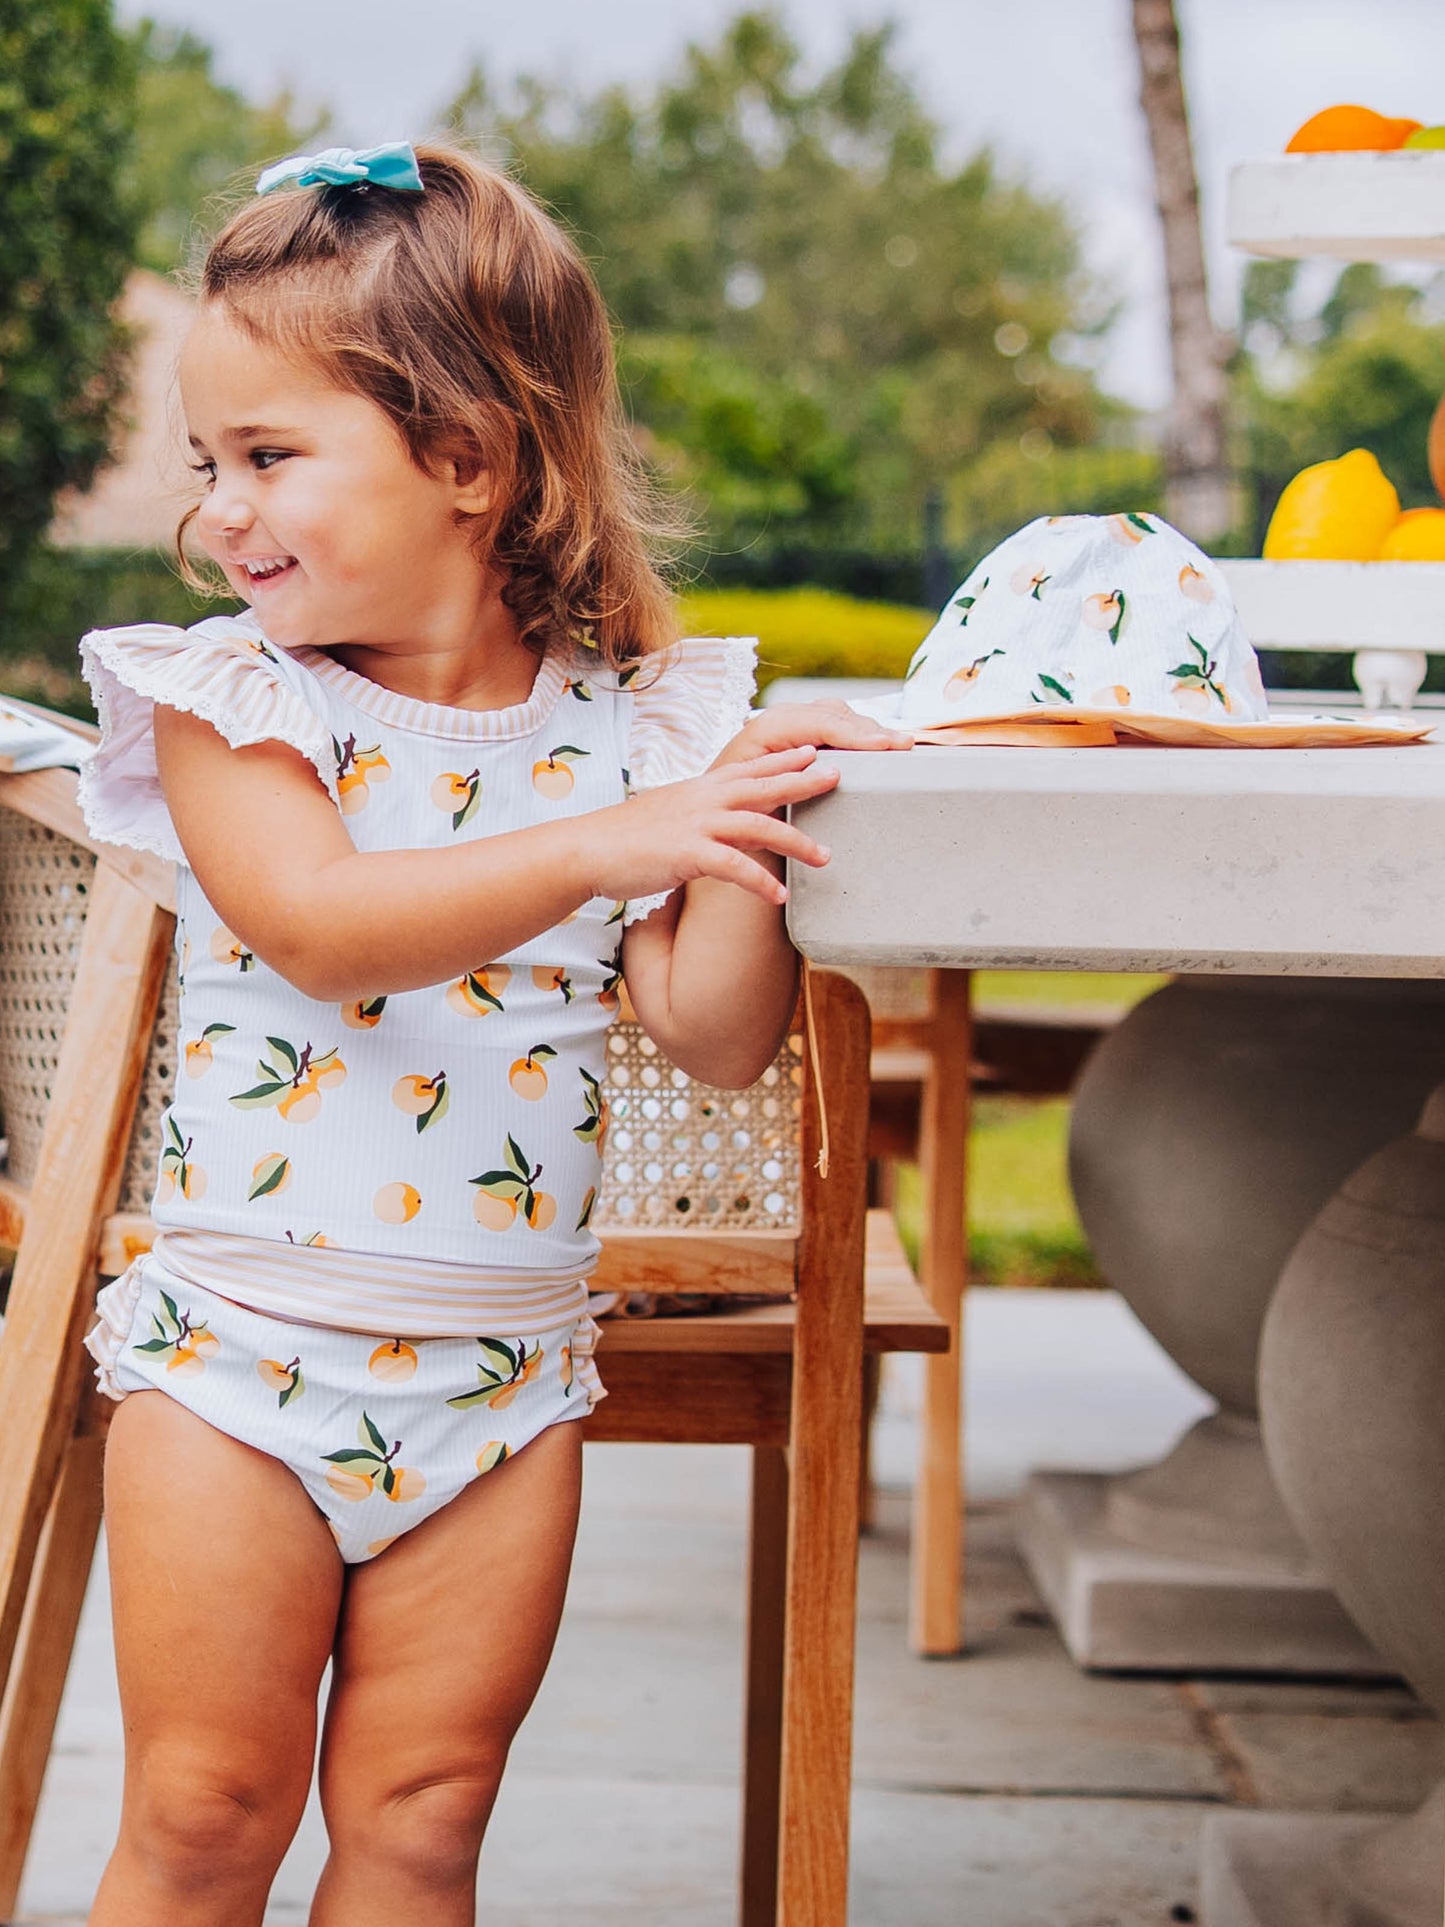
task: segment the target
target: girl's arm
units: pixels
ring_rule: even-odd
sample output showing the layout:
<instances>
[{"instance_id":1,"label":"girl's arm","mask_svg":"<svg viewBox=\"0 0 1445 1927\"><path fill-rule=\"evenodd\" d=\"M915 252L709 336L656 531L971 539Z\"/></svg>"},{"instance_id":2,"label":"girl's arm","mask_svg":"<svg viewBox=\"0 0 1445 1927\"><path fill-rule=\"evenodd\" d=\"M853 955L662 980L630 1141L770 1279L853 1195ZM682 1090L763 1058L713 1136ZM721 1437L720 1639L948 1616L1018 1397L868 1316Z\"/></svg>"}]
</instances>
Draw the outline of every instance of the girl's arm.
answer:
<instances>
[{"instance_id":1,"label":"girl's arm","mask_svg":"<svg viewBox=\"0 0 1445 1927\"><path fill-rule=\"evenodd\" d=\"M796 996L797 958L786 933L781 906L784 896L745 891L709 876L694 880L665 906L627 929L623 947L624 974L632 1004L648 1033L679 1067L708 1083L740 1089L753 1082L774 1058L791 1019ZM819 745L864 751L909 748L913 737L868 721L841 703L819 702L765 710L750 721L719 756L710 774L737 770L761 756L813 754ZM759 858L781 880L784 850ZM817 867L828 854L814 843L816 855L803 858Z\"/></svg>"},{"instance_id":2,"label":"girl's arm","mask_svg":"<svg viewBox=\"0 0 1445 1927\"><path fill-rule=\"evenodd\" d=\"M312 999L340 1002L427 987L491 961L557 924L591 897L643 896L709 876L778 902L782 885L750 851L819 863L817 845L771 813L832 786L837 776L803 751L752 757L613 807L443 849L364 853L356 851L337 809L304 756L275 741L233 750L210 725L187 713L158 705L154 717L156 759L166 803L188 862L217 913L254 953Z\"/></svg>"}]
</instances>

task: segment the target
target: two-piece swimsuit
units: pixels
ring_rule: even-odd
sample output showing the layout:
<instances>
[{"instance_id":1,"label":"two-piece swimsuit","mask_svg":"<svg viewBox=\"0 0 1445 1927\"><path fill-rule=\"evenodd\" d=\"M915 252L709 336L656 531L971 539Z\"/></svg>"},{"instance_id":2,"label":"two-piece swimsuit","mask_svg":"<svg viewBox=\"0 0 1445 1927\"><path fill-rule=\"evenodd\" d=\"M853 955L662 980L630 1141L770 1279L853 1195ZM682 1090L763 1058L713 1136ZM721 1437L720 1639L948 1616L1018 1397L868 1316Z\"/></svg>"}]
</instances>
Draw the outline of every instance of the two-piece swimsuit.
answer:
<instances>
[{"instance_id":1,"label":"two-piece swimsuit","mask_svg":"<svg viewBox=\"0 0 1445 1927\"><path fill-rule=\"evenodd\" d=\"M586 1282L600 1249L591 1227L607 1121L604 1034L617 1008L622 928L666 900L591 900L556 928L443 984L336 1005L307 998L224 926L186 864L157 779L151 724L156 702L200 715L235 747L277 739L311 762L361 852L446 847L621 803L631 791L700 774L744 721L753 690L753 643L695 638L632 674L548 652L525 703L493 712L447 708L386 691L319 650L274 647L251 612L182 630L154 624L90 633L81 654L102 721L102 743L81 776L81 804L96 839L153 851L177 863L178 1076L158 1152L154 1247L99 1293L100 1321L87 1339L107 1394L159 1388L219 1429L280 1459L302 1480L350 1563L371 1557L553 1423L582 1415L600 1395Z\"/></svg>"}]
</instances>

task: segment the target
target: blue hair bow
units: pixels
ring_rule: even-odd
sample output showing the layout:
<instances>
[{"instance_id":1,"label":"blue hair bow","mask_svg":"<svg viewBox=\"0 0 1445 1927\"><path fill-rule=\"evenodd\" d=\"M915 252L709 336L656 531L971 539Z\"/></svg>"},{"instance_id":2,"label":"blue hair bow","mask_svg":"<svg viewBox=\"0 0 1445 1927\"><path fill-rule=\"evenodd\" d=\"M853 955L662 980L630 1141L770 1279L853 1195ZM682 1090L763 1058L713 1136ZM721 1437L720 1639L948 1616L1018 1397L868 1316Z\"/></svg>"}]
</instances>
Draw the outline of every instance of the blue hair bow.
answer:
<instances>
[{"instance_id":1,"label":"blue hair bow","mask_svg":"<svg viewBox=\"0 0 1445 1927\"><path fill-rule=\"evenodd\" d=\"M291 183L303 187L376 185L403 192L423 192L423 185L412 144L398 141L360 151L337 146L312 155L291 157L266 168L258 178L256 192L260 196Z\"/></svg>"}]
</instances>

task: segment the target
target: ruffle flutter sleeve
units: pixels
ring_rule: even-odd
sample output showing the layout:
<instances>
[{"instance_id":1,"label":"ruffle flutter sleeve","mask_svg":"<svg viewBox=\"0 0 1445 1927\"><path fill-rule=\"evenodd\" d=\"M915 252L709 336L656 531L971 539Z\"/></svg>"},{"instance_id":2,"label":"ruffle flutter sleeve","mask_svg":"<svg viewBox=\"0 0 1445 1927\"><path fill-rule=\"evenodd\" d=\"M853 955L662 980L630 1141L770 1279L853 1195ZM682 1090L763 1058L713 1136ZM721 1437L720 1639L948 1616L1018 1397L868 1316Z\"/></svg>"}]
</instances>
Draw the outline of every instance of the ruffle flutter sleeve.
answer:
<instances>
[{"instance_id":1,"label":"ruffle flutter sleeve","mask_svg":"<svg viewBox=\"0 0 1445 1927\"><path fill-rule=\"evenodd\" d=\"M701 775L747 720L755 692L757 643L753 638L684 638L657 672L645 665L637 679L629 755L631 787L636 792ZM670 891L630 900L623 917L626 924L644 919L667 901Z\"/></svg>"},{"instance_id":2,"label":"ruffle flutter sleeve","mask_svg":"<svg viewBox=\"0 0 1445 1927\"><path fill-rule=\"evenodd\" d=\"M101 736L96 751L81 772L78 797L88 828L97 840L148 851L170 861L185 861L160 786L154 751L153 714L156 704L188 712L211 724L234 749L273 740L289 745L308 759L330 795L336 800L335 763L328 724L290 682L278 656L245 618L216 617L187 630L156 624L92 631L81 642L81 665L99 714ZM305 673L288 664L294 678Z\"/></svg>"}]
</instances>

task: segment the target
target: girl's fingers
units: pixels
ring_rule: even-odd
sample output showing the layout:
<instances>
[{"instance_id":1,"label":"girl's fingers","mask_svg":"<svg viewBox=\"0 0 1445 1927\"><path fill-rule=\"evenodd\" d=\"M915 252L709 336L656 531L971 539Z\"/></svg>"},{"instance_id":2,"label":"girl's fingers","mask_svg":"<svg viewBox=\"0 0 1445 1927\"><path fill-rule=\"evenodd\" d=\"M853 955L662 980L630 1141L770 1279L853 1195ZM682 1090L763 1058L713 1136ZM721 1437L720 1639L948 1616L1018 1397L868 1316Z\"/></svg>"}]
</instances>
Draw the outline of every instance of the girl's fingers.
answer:
<instances>
[{"instance_id":1,"label":"girl's fingers","mask_svg":"<svg viewBox=\"0 0 1445 1927\"><path fill-rule=\"evenodd\" d=\"M765 776L802 770L816 761L817 745L812 741L795 743L747 758L719 766L713 773L725 780L734 781L741 777Z\"/></svg>"},{"instance_id":2,"label":"girl's fingers","mask_svg":"<svg viewBox=\"0 0 1445 1927\"><path fill-rule=\"evenodd\" d=\"M785 884L763 865L732 846L724 843L709 841L703 848L702 874L736 885L760 897L764 901L777 907L786 901L787 895Z\"/></svg>"},{"instance_id":3,"label":"girl's fingers","mask_svg":"<svg viewBox=\"0 0 1445 1927\"><path fill-rule=\"evenodd\" d=\"M774 816L739 810L733 811L707 827L706 834L714 841L732 845L738 843L749 849L766 849L777 855L805 862L813 867L821 867L830 859L827 848L789 822Z\"/></svg>"},{"instance_id":4,"label":"girl's fingers","mask_svg":"<svg viewBox=\"0 0 1445 1927\"><path fill-rule=\"evenodd\" d=\"M722 801L724 807L770 812L819 797L835 788L839 780L839 771L826 765L818 765L790 776L759 780L735 787Z\"/></svg>"},{"instance_id":5,"label":"girl's fingers","mask_svg":"<svg viewBox=\"0 0 1445 1927\"><path fill-rule=\"evenodd\" d=\"M828 700L809 704L783 706L774 712L765 712L767 719L764 727L773 744L779 746L789 742L806 742L814 745L869 750L911 747L914 739L910 731L893 729L858 713L845 703Z\"/></svg>"}]
</instances>

